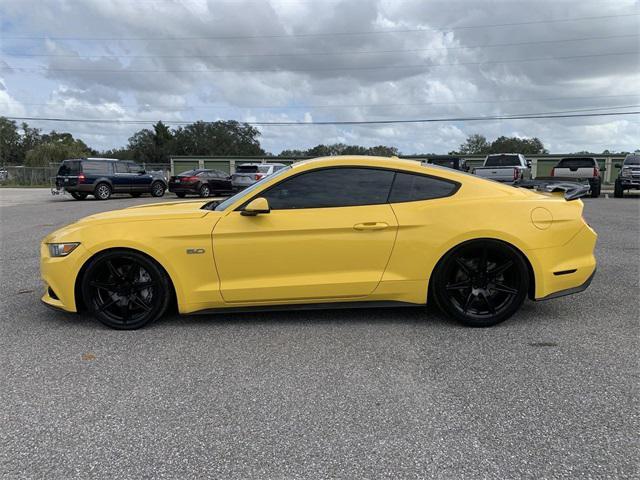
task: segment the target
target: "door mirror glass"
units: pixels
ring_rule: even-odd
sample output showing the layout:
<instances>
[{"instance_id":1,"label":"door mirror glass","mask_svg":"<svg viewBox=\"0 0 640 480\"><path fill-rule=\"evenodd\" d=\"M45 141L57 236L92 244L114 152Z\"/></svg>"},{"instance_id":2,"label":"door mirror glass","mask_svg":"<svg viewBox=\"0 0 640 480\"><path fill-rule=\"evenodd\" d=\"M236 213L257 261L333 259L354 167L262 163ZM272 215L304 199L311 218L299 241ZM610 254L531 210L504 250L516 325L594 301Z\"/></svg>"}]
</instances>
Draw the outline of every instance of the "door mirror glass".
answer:
<instances>
[{"instance_id":1,"label":"door mirror glass","mask_svg":"<svg viewBox=\"0 0 640 480\"><path fill-rule=\"evenodd\" d=\"M241 215L246 216L255 216L259 214L266 214L270 213L270 209L269 204L266 198L262 197L258 197L253 200L243 208Z\"/></svg>"}]
</instances>

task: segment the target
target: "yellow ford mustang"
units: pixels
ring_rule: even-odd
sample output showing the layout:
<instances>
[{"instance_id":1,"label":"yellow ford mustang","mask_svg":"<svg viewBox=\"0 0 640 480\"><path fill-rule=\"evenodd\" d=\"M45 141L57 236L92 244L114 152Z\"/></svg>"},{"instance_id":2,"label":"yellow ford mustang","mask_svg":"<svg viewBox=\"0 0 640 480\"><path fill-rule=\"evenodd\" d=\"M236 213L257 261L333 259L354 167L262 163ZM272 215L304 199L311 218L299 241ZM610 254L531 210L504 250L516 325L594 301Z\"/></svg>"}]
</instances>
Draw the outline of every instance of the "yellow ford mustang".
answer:
<instances>
[{"instance_id":1,"label":"yellow ford mustang","mask_svg":"<svg viewBox=\"0 0 640 480\"><path fill-rule=\"evenodd\" d=\"M43 303L70 312L87 310L108 326L121 329L136 329L161 316L173 300L181 313L320 306L423 305L432 298L447 315L471 326L489 326L505 320L517 311L527 296L538 301L587 289L595 271L594 249L597 235L582 219L582 200L566 200L562 194L545 193L504 185L448 169L395 158L357 157L329 157L299 163L273 174L223 202L201 201L153 204L93 215L46 236L41 245L41 269L46 288Z\"/></svg>"}]
</instances>

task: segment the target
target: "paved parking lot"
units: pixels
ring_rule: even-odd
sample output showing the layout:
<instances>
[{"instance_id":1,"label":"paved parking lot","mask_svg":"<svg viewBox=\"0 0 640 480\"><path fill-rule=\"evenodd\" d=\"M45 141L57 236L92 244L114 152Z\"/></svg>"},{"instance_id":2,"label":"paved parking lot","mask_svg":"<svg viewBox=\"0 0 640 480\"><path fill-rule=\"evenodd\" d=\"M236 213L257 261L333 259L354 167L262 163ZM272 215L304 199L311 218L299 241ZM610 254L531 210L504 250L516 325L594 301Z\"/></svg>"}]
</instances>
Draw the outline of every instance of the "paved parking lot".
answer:
<instances>
[{"instance_id":1,"label":"paved parking lot","mask_svg":"<svg viewBox=\"0 0 640 480\"><path fill-rule=\"evenodd\" d=\"M536 304L527 302L520 314L498 327L483 330L462 328L436 313L419 309L347 310L183 317L172 316L134 333L113 331L88 318L49 311L39 303L38 242L46 233L87 214L159 200L122 198L103 202L52 198L46 190L0 190L1 301L0 306L0 477L5 478L325 478L637 478L640 455L638 432L640 205L639 199L586 199L585 217L600 235L597 251L598 273L590 289L579 295Z\"/></svg>"}]
</instances>

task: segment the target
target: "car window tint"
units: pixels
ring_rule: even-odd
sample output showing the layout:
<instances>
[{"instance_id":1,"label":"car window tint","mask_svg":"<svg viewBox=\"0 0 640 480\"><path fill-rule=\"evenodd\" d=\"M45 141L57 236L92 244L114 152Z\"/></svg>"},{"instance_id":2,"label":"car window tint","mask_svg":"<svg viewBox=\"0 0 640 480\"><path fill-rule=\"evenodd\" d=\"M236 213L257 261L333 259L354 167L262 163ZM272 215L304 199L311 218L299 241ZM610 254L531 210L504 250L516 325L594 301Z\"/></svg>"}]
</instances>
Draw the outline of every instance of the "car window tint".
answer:
<instances>
[{"instance_id":1,"label":"car window tint","mask_svg":"<svg viewBox=\"0 0 640 480\"><path fill-rule=\"evenodd\" d=\"M236 169L237 174L238 173L254 173L258 172L258 166L256 165L239 165Z\"/></svg>"},{"instance_id":2,"label":"car window tint","mask_svg":"<svg viewBox=\"0 0 640 480\"><path fill-rule=\"evenodd\" d=\"M640 165L640 155L630 155L626 157L624 161L624 165Z\"/></svg>"},{"instance_id":3,"label":"car window tint","mask_svg":"<svg viewBox=\"0 0 640 480\"><path fill-rule=\"evenodd\" d=\"M557 167L560 168L592 168L596 166L595 160L591 158L565 158L560 161Z\"/></svg>"},{"instance_id":4,"label":"car window tint","mask_svg":"<svg viewBox=\"0 0 640 480\"><path fill-rule=\"evenodd\" d=\"M270 169L270 166L259 166L258 169L259 172L262 173L269 173Z\"/></svg>"},{"instance_id":5,"label":"car window tint","mask_svg":"<svg viewBox=\"0 0 640 480\"><path fill-rule=\"evenodd\" d=\"M107 174L111 172L110 164L115 162L103 161L95 161L87 160L82 162L82 166L84 174Z\"/></svg>"},{"instance_id":6,"label":"car window tint","mask_svg":"<svg viewBox=\"0 0 640 480\"><path fill-rule=\"evenodd\" d=\"M285 209L323 208L381 204L386 203L395 172L386 170L359 168L334 168L313 171L302 174L286 180L270 189L262 195L268 200L271 210Z\"/></svg>"},{"instance_id":7,"label":"car window tint","mask_svg":"<svg viewBox=\"0 0 640 480\"><path fill-rule=\"evenodd\" d=\"M125 162L115 162L114 166L115 168L115 172L118 173L128 173L130 172L129 165Z\"/></svg>"},{"instance_id":8,"label":"car window tint","mask_svg":"<svg viewBox=\"0 0 640 480\"><path fill-rule=\"evenodd\" d=\"M389 197L389 202L394 203L416 201L446 197L452 194L457 189L457 184L443 179L438 179L421 175L398 172L394 181L391 193Z\"/></svg>"},{"instance_id":9,"label":"car window tint","mask_svg":"<svg viewBox=\"0 0 640 480\"><path fill-rule=\"evenodd\" d=\"M80 160L70 160L72 161L66 160L68 161L63 161L58 170L58 175L76 175L81 172Z\"/></svg>"},{"instance_id":10,"label":"car window tint","mask_svg":"<svg viewBox=\"0 0 640 480\"><path fill-rule=\"evenodd\" d=\"M518 166L521 164L518 155L491 155L486 158L485 167L491 167L514 166Z\"/></svg>"}]
</instances>

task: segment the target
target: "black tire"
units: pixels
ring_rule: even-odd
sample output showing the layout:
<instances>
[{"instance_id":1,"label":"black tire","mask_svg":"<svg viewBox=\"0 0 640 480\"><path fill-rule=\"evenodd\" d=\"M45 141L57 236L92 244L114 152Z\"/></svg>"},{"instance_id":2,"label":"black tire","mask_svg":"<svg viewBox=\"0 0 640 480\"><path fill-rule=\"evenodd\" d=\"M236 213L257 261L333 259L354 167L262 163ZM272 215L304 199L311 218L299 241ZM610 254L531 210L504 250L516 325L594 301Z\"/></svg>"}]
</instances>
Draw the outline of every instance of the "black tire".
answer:
<instances>
[{"instance_id":1,"label":"black tire","mask_svg":"<svg viewBox=\"0 0 640 480\"><path fill-rule=\"evenodd\" d=\"M486 239L467 242L457 247L446 255L438 264L431 284L436 302L444 313L465 325L472 327L489 327L502 322L512 316L520 307L527 296L529 285L529 274L527 265L521 253L508 244L495 240Z\"/></svg>"},{"instance_id":2,"label":"black tire","mask_svg":"<svg viewBox=\"0 0 640 480\"><path fill-rule=\"evenodd\" d=\"M182 192L175 192L176 196L180 198L184 198L186 195L186 193Z\"/></svg>"},{"instance_id":3,"label":"black tire","mask_svg":"<svg viewBox=\"0 0 640 480\"><path fill-rule=\"evenodd\" d=\"M162 197L165 193L166 188L164 184L159 181L157 181L152 183L151 188L151 195L154 197Z\"/></svg>"},{"instance_id":4,"label":"black tire","mask_svg":"<svg viewBox=\"0 0 640 480\"><path fill-rule=\"evenodd\" d=\"M204 198L209 197L211 193L209 185L205 183L206 184L202 184L199 190L199 195Z\"/></svg>"},{"instance_id":5,"label":"black tire","mask_svg":"<svg viewBox=\"0 0 640 480\"><path fill-rule=\"evenodd\" d=\"M623 198L624 194L624 190L622 187L621 183L618 181L616 181L614 187L614 197L617 198Z\"/></svg>"},{"instance_id":6,"label":"black tire","mask_svg":"<svg viewBox=\"0 0 640 480\"><path fill-rule=\"evenodd\" d=\"M593 198L598 198L600 195L601 189L601 185L602 184L598 183L591 187L591 195L589 195Z\"/></svg>"},{"instance_id":7,"label":"black tire","mask_svg":"<svg viewBox=\"0 0 640 480\"><path fill-rule=\"evenodd\" d=\"M141 195L141 193L139 192L135 193L130 193L130 195L134 198L139 198Z\"/></svg>"},{"instance_id":8,"label":"black tire","mask_svg":"<svg viewBox=\"0 0 640 480\"><path fill-rule=\"evenodd\" d=\"M108 327L121 330L130 330L140 328L161 317L166 310L169 303L171 290L169 280L166 274L154 261L143 255L134 251L117 249L98 254L91 261L86 270L82 279L81 288L84 303L95 318Z\"/></svg>"},{"instance_id":9,"label":"black tire","mask_svg":"<svg viewBox=\"0 0 640 480\"><path fill-rule=\"evenodd\" d=\"M107 200L111 197L112 191L111 187L108 183L102 182L97 184L94 190L94 195L96 199L101 200Z\"/></svg>"},{"instance_id":10,"label":"black tire","mask_svg":"<svg viewBox=\"0 0 640 480\"><path fill-rule=\"evenodd\" d=\"M83 192L70 192L70 194L74 199L79 200L84 200L87 198L88 194Z\"/></svg>"}]
</instances>

